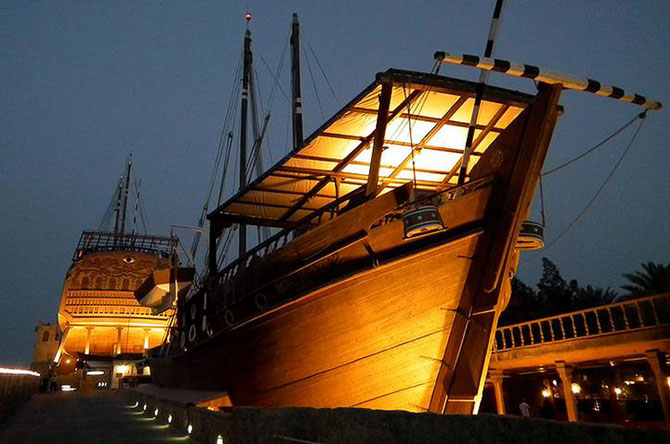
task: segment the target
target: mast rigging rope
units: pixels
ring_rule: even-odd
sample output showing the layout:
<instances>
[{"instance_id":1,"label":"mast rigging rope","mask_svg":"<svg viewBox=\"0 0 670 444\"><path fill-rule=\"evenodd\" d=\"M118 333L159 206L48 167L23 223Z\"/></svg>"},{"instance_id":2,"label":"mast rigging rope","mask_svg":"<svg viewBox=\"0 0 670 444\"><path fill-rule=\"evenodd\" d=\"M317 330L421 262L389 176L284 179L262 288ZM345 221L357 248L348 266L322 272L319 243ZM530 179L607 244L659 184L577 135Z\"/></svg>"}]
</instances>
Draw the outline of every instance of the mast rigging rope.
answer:
<instances>
[{"instance_id":1,"label":"mast rigging rope","mask_svg":"<svg viewBox=\"0 0 670 444\"><path fill-rule=\"evenodd\" d=\"M572 159L565 162L541 174L542 177L545 177L570 165L586 156L612 139L626 129L635 122L638 118L643 119L646 112L647 111L637 114L631 119L621 127L615 131L611 134L588 150Z\"/></svg>"},{"instance_id":2,"label":"mast rigging rope","mask_svg":"<svg viewBox=\"0 0 670 444\"><path fill-rule=\"evenodd\" d=\"M543 254L552 247L566 234L570 231L588 210L599 196L615 173L632 146L638 135L645 121L646 111L636 116L640 118L640 124L636 129L626 147L618 159L613 168L599 188L586 205L568 225L552 241L548 243L544 249L531 257L519 265L520 266L524 265Z\"/></svg>"}]
</instances>

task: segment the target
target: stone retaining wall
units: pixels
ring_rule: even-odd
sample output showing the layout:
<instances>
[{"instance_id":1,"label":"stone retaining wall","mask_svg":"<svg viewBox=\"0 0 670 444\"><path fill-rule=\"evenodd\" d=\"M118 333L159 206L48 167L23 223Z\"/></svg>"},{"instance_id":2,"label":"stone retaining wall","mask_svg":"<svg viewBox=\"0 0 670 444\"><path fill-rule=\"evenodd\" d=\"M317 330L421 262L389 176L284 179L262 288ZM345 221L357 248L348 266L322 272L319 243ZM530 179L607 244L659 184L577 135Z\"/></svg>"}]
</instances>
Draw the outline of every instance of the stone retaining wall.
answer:
<instances>
[{"instance_id":1,"label":"stone retaining wall","mask_svg":"<svg viewBox=\"0 0 670 444\"><path fill-rule=\"evenodd\" d=\"M191 435L200 442L210 444L255 443L326 443L330 444L351 443L510 443L514 444L529 443L537 444L546 443L597 444L670 443L670 433L666 431L628 428L612 425L578 424L536 419L524 419L519 417L490 415L464 416L448 416L425 413L418 414L400 411L386 411L346 408L333 409L287 408L268 409L256 408L234 408L226 412L215 412L142 393L123 391L129 405L137 404L136 408L142 410L146 404L146 415L153 416L158 408L157 423L167 424L169 415L172 419L170 426L186 434L188 426L192 426Z\"/></svg>"}]
</instances>

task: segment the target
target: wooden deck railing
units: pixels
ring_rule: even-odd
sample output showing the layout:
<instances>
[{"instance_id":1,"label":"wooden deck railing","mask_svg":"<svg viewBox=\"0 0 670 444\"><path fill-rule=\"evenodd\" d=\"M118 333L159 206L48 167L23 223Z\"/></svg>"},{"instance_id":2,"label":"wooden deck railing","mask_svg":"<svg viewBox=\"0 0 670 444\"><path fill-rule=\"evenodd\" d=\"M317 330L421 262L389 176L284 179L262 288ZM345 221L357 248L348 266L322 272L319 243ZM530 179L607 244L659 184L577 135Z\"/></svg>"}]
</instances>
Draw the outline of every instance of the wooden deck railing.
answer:
<instances>
[{"instance_id":1,"label":"wooden deck railing","mask_svg":"<svg viewBox=\"0 0 670 444\"><path fill-rule=\"evenodd\" d=\"M554 343L578 338L593 337L624 331L631 331L664 325L670 325L670 293L668 293L610 304L506 326L499 327L495 332L494 352L533 346L539 344Z\"/></svg>"}]
</instances>

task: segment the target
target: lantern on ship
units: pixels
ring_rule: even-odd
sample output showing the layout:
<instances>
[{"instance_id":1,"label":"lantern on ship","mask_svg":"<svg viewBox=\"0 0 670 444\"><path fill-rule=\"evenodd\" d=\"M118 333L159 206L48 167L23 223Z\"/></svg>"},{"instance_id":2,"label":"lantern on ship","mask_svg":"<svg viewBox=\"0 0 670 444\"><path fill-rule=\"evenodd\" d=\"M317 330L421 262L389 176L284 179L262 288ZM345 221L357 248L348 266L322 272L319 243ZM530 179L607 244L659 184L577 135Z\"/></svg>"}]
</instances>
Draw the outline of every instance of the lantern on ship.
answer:
<instances>
[{"instance_id":1,"label":"lantern on ship","mask_svg":"<svg viewBox=\"0 0 670 444\"><path fill-rule=\"evenodd\" d=\"M432 232L442 230L444 226L441 220L437 207L432 204L413 204L402 214L402 219L404 226L404 234L406 239L415 237Z\"/></svg>"},{"instance_id":2,"label":"lantern on ship","mask_svg":"<svg viewBox=\"0 0 670 444\"><path fill-rule=\"evenodd\" d=\"M544 237L544 226L542 223L526 220L522 224L516 243L516 248L520 250L537 250L542 248L545 246Z\"/></svg>"}]
</instances>

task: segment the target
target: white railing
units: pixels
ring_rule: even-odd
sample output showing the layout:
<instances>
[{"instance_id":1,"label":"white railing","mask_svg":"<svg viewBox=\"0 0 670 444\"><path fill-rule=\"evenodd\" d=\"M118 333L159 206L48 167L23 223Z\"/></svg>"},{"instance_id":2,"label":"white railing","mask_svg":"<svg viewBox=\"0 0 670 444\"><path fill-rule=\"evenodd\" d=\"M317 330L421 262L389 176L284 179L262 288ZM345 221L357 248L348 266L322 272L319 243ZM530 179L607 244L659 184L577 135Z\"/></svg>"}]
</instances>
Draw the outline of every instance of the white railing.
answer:
<instances>
[{"instance_id":1,"label":"white railing","mask_svg":"<svg viewBox=\"0 0 670 444\"><path fill-rule=\"evenodd\" d=\"M668 293L605 305L501 327L495 331L494 352L529 347L537 344L554 343L578 338L593 337L624 331L631 331L664 325L670 325L670 293Z\"/></svg>"}]
</instances>

